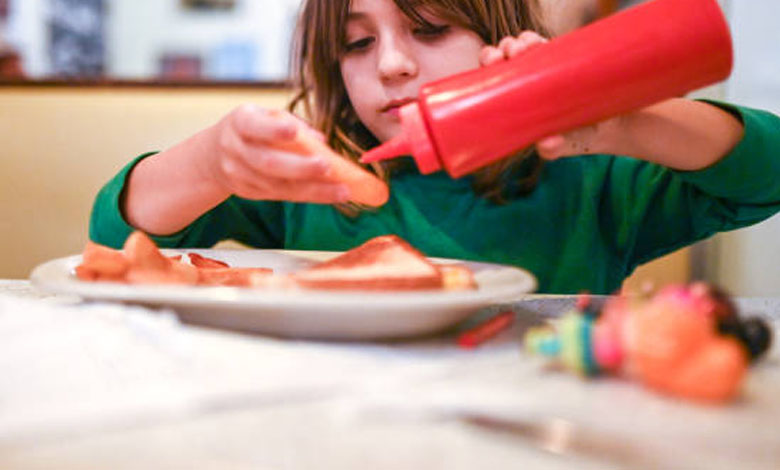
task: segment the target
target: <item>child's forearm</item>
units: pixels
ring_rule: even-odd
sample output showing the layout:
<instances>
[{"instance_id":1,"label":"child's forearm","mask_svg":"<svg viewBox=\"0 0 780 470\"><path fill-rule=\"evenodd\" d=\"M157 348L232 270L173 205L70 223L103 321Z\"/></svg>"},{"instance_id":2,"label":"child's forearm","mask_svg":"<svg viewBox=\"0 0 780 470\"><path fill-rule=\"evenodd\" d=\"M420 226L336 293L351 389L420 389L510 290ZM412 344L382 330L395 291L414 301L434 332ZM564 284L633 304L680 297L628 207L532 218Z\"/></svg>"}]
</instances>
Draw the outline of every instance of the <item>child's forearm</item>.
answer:
<instances>
[{"instance_id":1,"label":"child's forearm","mask_svg":"<svg viewBox=\"0 0 780 470\"><path fill-rule=\"evenodd\" d=\"M721 109L710 104L684 99L671 99L621 117L619 125L615 126L613 137L609 139L608 152L642 159L680 170L697 170L705 168L717 162L732 150L741 139L744 133L744 127L736 117Z\"/></svg>"},{"instance_id":2,"label":"child's forearm","mask_svg":"<svg viewBox=\"0 0 780 470\"><path fill-rule=\"evenodd\" d=\"M141 161L131 172L125 192L122 211L129 224L148 233L159 235L172 234L186 227L204 213L226 199L230 194L201 173L205 171L196 164L207 159L198 158L198 153L213 151L209 146L210 139L207 134L213 129L207 129L165 151Z\"/></svg>"}]
</instances>

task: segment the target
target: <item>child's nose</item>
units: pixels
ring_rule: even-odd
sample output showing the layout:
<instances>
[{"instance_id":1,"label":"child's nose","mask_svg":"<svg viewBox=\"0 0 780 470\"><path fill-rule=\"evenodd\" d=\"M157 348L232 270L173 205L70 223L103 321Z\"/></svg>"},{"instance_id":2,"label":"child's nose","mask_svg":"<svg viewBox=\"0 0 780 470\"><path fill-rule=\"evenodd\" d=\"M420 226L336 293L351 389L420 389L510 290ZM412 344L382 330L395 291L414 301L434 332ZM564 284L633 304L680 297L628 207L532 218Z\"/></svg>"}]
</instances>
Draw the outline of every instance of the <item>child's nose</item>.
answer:
<instances>
[{"instance_id":1,"label":"child's nose","mask_svg":"<svg viewBox=\"0 0 780 470\"><path fill-rule=\"evenodd\" d=\"M390 81L401 78L408 78L416 76L418 72L418 63L410 47L401 40L392 38L384 41L379 50L378 67L378 72L382 80L386 81Z\"/></svg>"}]
</instances>

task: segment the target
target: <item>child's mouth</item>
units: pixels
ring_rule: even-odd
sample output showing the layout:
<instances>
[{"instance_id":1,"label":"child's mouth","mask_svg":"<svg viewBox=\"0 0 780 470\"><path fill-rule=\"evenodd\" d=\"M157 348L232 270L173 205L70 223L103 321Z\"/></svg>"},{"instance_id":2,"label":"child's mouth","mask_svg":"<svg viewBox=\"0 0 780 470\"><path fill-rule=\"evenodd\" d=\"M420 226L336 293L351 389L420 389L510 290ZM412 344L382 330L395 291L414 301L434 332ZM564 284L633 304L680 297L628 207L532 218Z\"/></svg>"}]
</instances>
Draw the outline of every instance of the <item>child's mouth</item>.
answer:
<instances>
[{"instance_id":1,"label":"child's mouth","mask_svg":"<svg viewBox=\"0 0 780 470\"><path fill-rule=\"evenodd\" d=\"M392 100L382 107L381 110L382 114L387 114L395 118L399 118L400 108L409 103L416 101L416 99L412 98L404 98L402 99Z\"/></svg>"}]
</instances>

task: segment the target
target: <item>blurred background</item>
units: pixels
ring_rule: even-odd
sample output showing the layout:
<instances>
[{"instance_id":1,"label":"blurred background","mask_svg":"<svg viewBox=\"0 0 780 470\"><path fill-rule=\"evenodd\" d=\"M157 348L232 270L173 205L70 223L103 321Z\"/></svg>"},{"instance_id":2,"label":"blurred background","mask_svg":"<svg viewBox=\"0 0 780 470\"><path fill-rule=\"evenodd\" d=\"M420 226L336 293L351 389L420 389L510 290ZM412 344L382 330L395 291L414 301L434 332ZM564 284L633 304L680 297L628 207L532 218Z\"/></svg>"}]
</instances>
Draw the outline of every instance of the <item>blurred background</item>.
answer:
<instances>
[{"instance_id":1,"label":"blurred background","mask_svg":"<svg viewBox=\"0 0 780 470\"><path fill-rule=\"evenodd\" d=\"M300 0L0 0L5 13L0 28L7 49L13 49L19 56L23 73L30 79L64 78L104 78L124 80L151 80L158 79L242 81L283 81L287 75L291 34Z\"/></svg>"},{"instance_id":2,"label":"blurred background","mask_svg":"<svg viewBox=\"0 0 780 470\"><path fill-rule=\"evenodd\" d=\"M0 278L25 278L38 262L79 252L86 241L90 204L100 186L134 156L149 150L162 149L211 124L236 105L249 101L281 109L289 98L288 80L290 43L300 0L0 0L0 229ZM757 226L719 236L644 267L628 282L631 288L648 281L660 284L698 278L716 282L737 295L776 295L780 293L780 216ZM780 16L778 0L720 1L732 29L735 51L735 70L727 82L693 94L780 112L780 30L773 21ZM562 34L641 1L597 0L543 0L548 22L555 34Z\"/></svg>"}]
</instances>

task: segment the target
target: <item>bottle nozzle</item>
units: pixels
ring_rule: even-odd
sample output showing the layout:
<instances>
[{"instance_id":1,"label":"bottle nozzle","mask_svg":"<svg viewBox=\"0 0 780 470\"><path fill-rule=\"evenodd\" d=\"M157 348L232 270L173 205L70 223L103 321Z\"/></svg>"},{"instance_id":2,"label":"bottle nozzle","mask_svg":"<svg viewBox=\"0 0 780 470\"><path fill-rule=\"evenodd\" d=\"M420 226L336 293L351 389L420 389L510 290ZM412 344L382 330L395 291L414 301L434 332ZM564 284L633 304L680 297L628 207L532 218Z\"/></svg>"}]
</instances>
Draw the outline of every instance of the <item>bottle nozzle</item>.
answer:
<instances>
[{"instance_id":1,"label":"bottle nozzle","mask_svg":"<svg viewBox=\"0 0 780 470\"><path fill-rule=\"evenodd\" d=\"M363 154L360 159L360 163L370 163L382 161L398 157L404 155L409 155L411 150L408 142L403 134L400 134L386 142Z\"/></svg>"},{"instance_id":2,"label":"bottle nozzle","mask_svg":"<svg viewBox=\"0 0 780 470\"><path fill-rule=\"evenodd\" d=\"M360 160L361 163L371 163L386 160L400 156L413 156L419 170L423 174L429 174L442 168L432 141L428 134L419 105L414 102L402 106L399 112L402 126L401 132L391 139L379 146L363 154Z\"/></svg>"}]
</instances>

